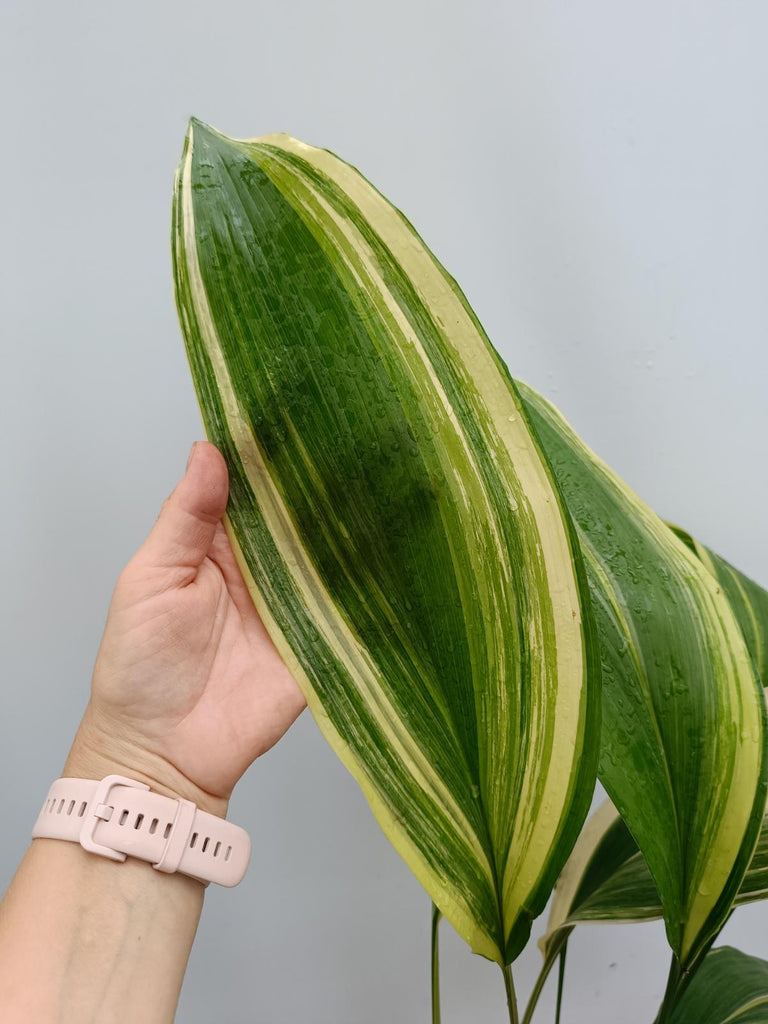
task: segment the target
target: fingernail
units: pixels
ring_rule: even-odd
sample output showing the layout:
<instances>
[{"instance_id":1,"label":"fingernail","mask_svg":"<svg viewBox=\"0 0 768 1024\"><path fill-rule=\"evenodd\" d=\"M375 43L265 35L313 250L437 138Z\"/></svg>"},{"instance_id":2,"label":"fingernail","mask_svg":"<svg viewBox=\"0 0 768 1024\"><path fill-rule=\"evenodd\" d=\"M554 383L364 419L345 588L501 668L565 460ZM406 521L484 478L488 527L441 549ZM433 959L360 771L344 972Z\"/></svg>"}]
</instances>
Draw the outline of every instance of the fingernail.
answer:
<instances>
[{"instance_id":1,"label":"fingernail","mask_svg":"<svg viewBox=\"0 0 768 1024\"><path fill-rule=\"evenodd\" d=\"M190 451L186 465L186 471L188 471L193 459L198 442L194 442L192 446Z\"/></svg>"}]
</instances>

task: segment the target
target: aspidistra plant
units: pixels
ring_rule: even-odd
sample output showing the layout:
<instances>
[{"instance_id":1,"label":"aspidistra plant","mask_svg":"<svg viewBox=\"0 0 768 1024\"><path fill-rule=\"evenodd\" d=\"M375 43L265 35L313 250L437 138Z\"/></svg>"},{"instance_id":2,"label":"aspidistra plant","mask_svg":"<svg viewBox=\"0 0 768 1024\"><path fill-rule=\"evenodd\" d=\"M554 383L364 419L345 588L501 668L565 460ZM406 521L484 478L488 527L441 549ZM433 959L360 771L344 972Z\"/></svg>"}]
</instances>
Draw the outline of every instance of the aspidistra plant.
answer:
<instances>
[{"instance_id":1,"label":"aspidistra plant","mask_svg":"<svg viewBox=\"0 0 768 1024\"><path fill-rule=\"evenodd\" d=\"M588 450L547 401L511 377L460 290L408 222L358 171L335 156L282 134L239 141L192 120L176 178L173 212L174 279L180 320L207 436L223 451L231 473L226 528L251 595L276 646L301 686L323 735L359 783L384 832L422 884L440 912L476 952L498 962L504 971L511 1021L518 1018L510 964L521 951L580 832L598 771L643 855L658 891L678 974L692 974L727 916L757 841L765 800L763 700L740 620L708 566Z\"/></svg>"}]
</instances>

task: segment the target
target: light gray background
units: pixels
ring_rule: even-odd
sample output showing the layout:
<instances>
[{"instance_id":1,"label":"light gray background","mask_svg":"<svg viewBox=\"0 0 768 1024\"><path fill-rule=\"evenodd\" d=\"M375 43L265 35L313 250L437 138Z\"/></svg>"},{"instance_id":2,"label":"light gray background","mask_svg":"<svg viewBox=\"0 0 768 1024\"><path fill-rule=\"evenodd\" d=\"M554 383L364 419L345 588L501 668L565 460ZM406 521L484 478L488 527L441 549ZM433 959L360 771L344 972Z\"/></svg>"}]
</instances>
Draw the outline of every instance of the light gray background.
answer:
<instances>
[{"instance_id":1,"label":"light gray background","mask_svg":"<svg viewBox=\"0 0 768 1024\"><path fill-rule=\"evenodd\" d=\"M513 372L552 396L585 438L653 505L768 586L766 439L768 184L766 5L760 2L427 2L423 0L296 2L3 2L0 8L2 373L2 707L0 758L5 829L0 846L0 887L10 880L47 787L59 772L81 712L112 584L183 469L189 444L202 434L173 305L168 244L172 177L190 113L240 137L281 130L334 150L357 165L404 210L460 282ZM237 891L210 890L180 1004L182 1024L423 1024L428 1018L428 900L377 828L359 792L305 715L279 747L254 766L236 790L230 815L254 836L253 866ZM649 1022L661 994L667 957L660 925L582 929L570 944L564 1023ZM444 927L444 1023L506 1021L500 976ZM758 905L737 912L723 938L768 957L768 908ZM533 944L515 967L519 991L526 996L540 962ZM549 991L539 1019L552 1019Z\"/></svg>"}]
</instances>

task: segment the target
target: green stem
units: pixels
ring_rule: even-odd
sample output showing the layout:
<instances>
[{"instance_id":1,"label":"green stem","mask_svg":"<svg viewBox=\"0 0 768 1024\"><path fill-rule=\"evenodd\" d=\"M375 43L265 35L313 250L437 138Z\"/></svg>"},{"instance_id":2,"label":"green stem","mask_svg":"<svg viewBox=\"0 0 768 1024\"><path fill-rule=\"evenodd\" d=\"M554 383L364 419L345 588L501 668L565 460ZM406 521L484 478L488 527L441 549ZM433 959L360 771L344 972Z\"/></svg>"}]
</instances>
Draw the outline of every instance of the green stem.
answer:
<instances>
[{"instance_id":1,"label":"green stem","mask_svg":"<svg viewBox=\"0 0 768 1024\"><path fill-rule=\"evenodd\" d=\"M572 929L568 929L555 938L554 942L549 945L544 962L528 1001L521 1024L531 1024L536 1007L546 982L555 963L561 956L561 974L563 969L562 962L564 958L568 939ZM559 997L561 993L561 984L559 990Z\"/></svg>"},{"instance_id":2,"label":"green stem","mask_svg":"<svg viewBox=\"0 0 768 1024\"><path fill-rule=\"evenodd\" d=\"M655 1024L667 1024L671 1016L677 997L678 989L682 974L680 964L673 952L670 966L666 989L660 1009L656 1019Z\"/></svg>"},{"instance_id":3,"label":"green stem","mask_svg":"<svg viewBox=\"0 0 768 1024\"><path fill-rule=\"evenodd\" d=\"M567 944L564 944L560 953L559 961L558 982L556 1009L556 1015L555 1024L560 1024L563 993L565 972L565 965L567 949Z\"/></svg>"},{"instance_id":4,"label":"green stem","mask_svg":"<svg viewBox=\"0 0 768 1024\"><path fill-rule=\"evenodd\" d=\"M439 977L439 941L438 930L441 913L433 903L432 908L431 931L431 990L432 1012L432 1024L441 1024Z\"/></svg>"},{"instance_id":5,"label":"green stem","mask_svg":"<svg viewBox=\"0 0 768 1024\"><path fill-rule=\"evenodd\" d=\"M557 959L557 954L548 957L544 962L528 1001L521 1024L531 1024L534 1012L538 1003L539 998L551 971Z\"/></svg>"},{"instance_id":6,"label":"green stem","mask_svg":"<svg viewBox=\"0 0 768 1024\"><path fill-rule=\"evenodd\" d=\"M508 963L501 968L504 978L510 1024L519 1024L518 1010L516 996L512 976L511 967Z\"/></svg>"}]
</instances>

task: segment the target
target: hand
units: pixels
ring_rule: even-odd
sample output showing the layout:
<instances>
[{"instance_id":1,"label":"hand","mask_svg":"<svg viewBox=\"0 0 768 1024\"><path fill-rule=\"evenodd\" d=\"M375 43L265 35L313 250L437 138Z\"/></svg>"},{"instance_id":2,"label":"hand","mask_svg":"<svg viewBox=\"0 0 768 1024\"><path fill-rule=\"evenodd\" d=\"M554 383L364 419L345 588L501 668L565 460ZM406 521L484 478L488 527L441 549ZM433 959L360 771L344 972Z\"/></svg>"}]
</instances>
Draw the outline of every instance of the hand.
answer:
<instances>
[{"instance_id":1,"label":"hand","mask_svg":"<svg viewBox=\"0 0 768 1024\"><path fill-rule=\"evenodd\" d=\"M227 467L216 447L201 441L193 446L185 476L165 503L152 532L118 578L93 675L90 700L64 769L64 775L94 779L113 772L139 779L158 791L192 800L206 810L224 816L233 787L255 758L275 744L305 707L304 697L271 641L249 595L222 522L228 495Z\"/></svg>"}]
</instances>

